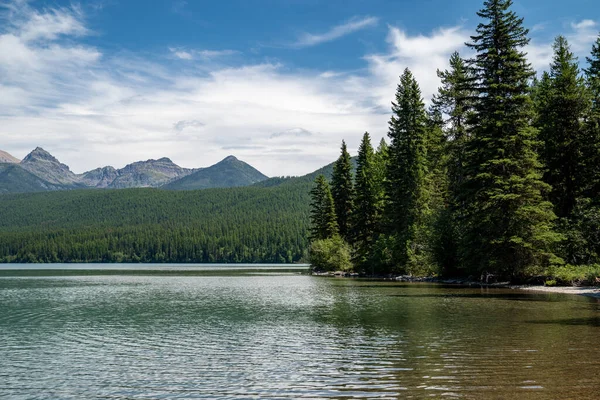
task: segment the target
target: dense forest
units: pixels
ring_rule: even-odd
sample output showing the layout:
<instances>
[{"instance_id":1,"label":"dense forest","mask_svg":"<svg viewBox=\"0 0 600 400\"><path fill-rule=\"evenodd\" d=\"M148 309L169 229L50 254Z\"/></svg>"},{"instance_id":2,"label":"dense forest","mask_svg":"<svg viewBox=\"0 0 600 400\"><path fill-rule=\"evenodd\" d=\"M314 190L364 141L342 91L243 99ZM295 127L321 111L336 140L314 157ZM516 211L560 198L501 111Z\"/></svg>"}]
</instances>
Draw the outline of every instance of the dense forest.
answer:
<instances>
[{"instance_id":1,"label":"dense forest","mask_svg":"<svg viewBox=\"0 0 600 400\"><path fill-rule=\"evenodd\" d=\"M310 180L299 178L295 181L274 179L273 187L251 187L174 192L155 189L85 190L42 193L3 195L0 204L0 262L281 262L295 262L301 259L307 247L308 211Z\"/></svg>"},{"instance_id":2,"label":"dense forest","mask_svg":"<svg viewBox=\"0 0 600 400\"><path fill-rule=\"evenodd\" d=\"M457 52L451 56L448 70L437 72L442 83L429 108L425 106L419 86L411 71L406 69L400 78L392 108L388 134L389 145L382 141L374 150L368 132L362 138L355 174L344 142L330 181L319 175L311 192L311 232L310 259L317 270L345 269L367 274L399 273L425 275L468 276L478 279L509 279L515 281L537 276L548 276L548 284L564 281L598 282L600 250L600 38L596 41L582 71L564 36L555 38L553 59L548 71L538 76L527 61L528 31L513 10L511 0L488 0L477 14L481 21L467 46L475 53L471 59L463 59Z\"/></svg>"}]
</instances>

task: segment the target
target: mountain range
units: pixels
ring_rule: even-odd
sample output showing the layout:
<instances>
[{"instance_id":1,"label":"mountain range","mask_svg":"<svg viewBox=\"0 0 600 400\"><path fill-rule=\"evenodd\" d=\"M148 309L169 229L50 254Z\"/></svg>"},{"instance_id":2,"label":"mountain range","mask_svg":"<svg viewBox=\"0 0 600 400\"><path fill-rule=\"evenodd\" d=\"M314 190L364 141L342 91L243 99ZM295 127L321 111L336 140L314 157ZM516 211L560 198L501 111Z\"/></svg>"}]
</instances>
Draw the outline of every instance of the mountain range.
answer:
<instances>
[{"instance_id":1,"label":"mountain range","mask_svg":"<svg viewBox=\"0 0 600 400\"><path fill-rule=\"evenodd\" d=\"M21 161L6 152L0 150L0 193L17 193L80 189L117 189L151 187L172 190L190 190L211 188L248 186L269 178L248 164L232 156L227 157L218 163L209 167L192 169L180 167L168 158L153 159L131 163L120 169L109 166L99 168L79 174L73 173L68 166L62 163L44 149L37 147Z\"/></svg>"}]
</instances>

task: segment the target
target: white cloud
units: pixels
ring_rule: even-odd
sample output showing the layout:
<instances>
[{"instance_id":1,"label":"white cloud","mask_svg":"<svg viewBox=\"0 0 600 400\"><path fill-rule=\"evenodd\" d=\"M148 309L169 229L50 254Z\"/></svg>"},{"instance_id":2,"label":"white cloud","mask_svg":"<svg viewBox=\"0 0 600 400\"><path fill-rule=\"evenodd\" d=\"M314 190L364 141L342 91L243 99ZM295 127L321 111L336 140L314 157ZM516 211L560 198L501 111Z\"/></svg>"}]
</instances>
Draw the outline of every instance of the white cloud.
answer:
<instances>
[{"instance_id":1,"label":"white cloud","mask_svg":"<svg viewBox=\"0 0 600 400\"><path fill-rule=\"evenodd\" d=\"M181 120L174 124L174 129L179 132L181 132L185 129L188 128L198 129L206 125L200 121L196 120Z\"/></svg>"},{"instance_id":2,"label":"white cloud","mask_svg":"<svg viewBox=\"0 0 600 400\"><path fill-rule=\"evenodd\" d=\"M444 28L435 31L428 35L410 36L405 32L395 27L390 27L387 40L390 46L389 52L385 54L376 54L365 57L368 62L373 82L380 83L375 85L370 84L373 89L364 88L365 93L375 93L377 103L382 109L387 110L394 95L394 89L399 81L399 77L403 72L405 68L410 68L420 85L423 97L427 100L436 92L439 85L439 79L436 72L438 68L446 69L450 55L455 51L461 51L462 57L466 56L464 43L469 39L469 34L462 27L458 27Z\"/></svg>"},{"instance_id":3,"label":"white cloud","mask_svg":"<svg viewBox=\"0 0 600 400\"><path fill-rule=\"evenodd\" d=\"M314 135L314 133L302 128L294 128L283 131L274 133L269 137L272 139L279 138L284 137L282 138L295 137L310 137Z\"/></svg>"},{"instance_id":4,"label":"white cloud","mask_svg":"<svg viewBox=\"0 0 600 400\"><path fill-rule=\"evenodd\" d=\"M209 166L235 151L235 156L250 163L268 175L296 175L310 172L335 159L342 139L346 139L351 152L356 152L363 132L369 130L375 144L386 134L390 107L399 77L407 66L419 80L426 101L435 92L439 83L435 69L445 67L453 50L462 50L470 35L461 27L443 28L424 35L411 35L395 27L389 27L387 52L365 56L365 68L359 71L315 70L310 71L294 70L279 62L246 63L238 56L226 68L213 60L238 53L232 50L196 50L174 47L170 49L173 57L188 58L189 62L160 63L133 53L103 54L99 49L82 44L77 38L87 33L83 16L78 10L60 8L37 11L20 8L18 22L0 29L0 133L2 149L20 158L36 146L43 146L78 173L105 165L120 167L137 160L167 156L182 166L191 167ZM375 23L354 21L355 25L334 29L309 41L314 44ZM587 41L585 32L595 27L587 22L573 25L572 35ZM51 21L46 28L35 32L29 27L32 20Z\"/></svg>"},{"instance_id":5,"label":"white cloud","mask_svg":"<svg viewBox=\"0 0 600 400\"><path fill-rule=\"evenodd\" d=\"M81 13L76 7L69 9L58 9L52 10L42 13L35 11L30 14L28 20L21 26L21 39L26 42L36 40L53 40L62 35L75 35L80 36L88 33L87 29L83 25Z\"/></svg>"},{"instance_id":6,"label":"white cloud","mask_svg":"<svg viewBox=\"0 0 600 400\"><path fill-rule=\"evenodd\" d=\"M186 50L174 48L169 48L172 54L176 57L183 60L193 60L197 59L204 60L210 60L222 57L230 56L235 55L240 53L239 51L227 49L223 50Z\"/></svg>"},{"instance_id":7,"label":"white cloud","mask_svg":"<svg viewBox=\"0 0 600 400\"><path fill-rule=\"evenodd\" d=\"M600 28L598 22L588 19L577 22L571 22L566 28L566 32L562 33L568 41L572 52L577 56L579 56L580 62L585 60L585 56L590 55L592 44L598 36L598 31ZM532 40L530 44L526 49L528 54L528 58L535 70L542 71L548 69L553 57L552 40L545 39L543 40Z\"/></svg>"},{"instance_id":8,"label":"white cloud","mask_svg":"<svg viewBox=\"0 0 600 400\"><path fill-rule=\"evenodd\" d=\"M293 45L299 47L305 47L314 46L326 42L332 41L347 35L366 28L376 26L378 22L378 18L369 16L360 18L356 17L343 24L332 27L329 31L320 34L303 33Z\"/></svg>"},{"instance_id":9,"label":"white cloud","mask_svg":"<svg viewBox=\"0 0 600 400\"><path fill-rule=\"evenodd\" d=\"M185 60L192 60L193 58L192 54L189 52L180 50L170 49L174 55L178 58Z\"/></svg>"}]
</instances>

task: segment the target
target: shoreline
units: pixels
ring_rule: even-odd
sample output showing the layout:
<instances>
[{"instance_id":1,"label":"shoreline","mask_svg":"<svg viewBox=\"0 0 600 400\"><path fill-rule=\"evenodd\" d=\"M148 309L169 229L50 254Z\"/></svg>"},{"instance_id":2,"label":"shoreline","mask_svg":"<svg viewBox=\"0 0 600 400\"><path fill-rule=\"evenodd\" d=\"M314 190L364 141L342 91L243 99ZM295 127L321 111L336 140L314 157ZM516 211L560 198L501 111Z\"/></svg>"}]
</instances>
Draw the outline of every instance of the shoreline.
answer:
<instances>
[{"instance_id":1,"label":"shoreline","mask_svg":"<svg viewBox=\"0 0 600 400\"><path fill-rule=\"evenodd\" d=\"M474 287L503 288L536 292L543 293L549 293L575 295L590 297L600 299L600 286L554 286L532 285L516 285L506 282L488 283L468 280L456 279L443 279L432 277L418 277L402 275L401 276L375 277L362 277L357 274L350 274L338 271L334 272L318 273L312 272L311 275L318 276L345 278L373 279L378 280L390 280L398 282L413 283L432 283Z\"/></svg>"},{"instance_id":2,"label":"shoreline","mask_svg":"<svg viewBox=\"0 0 600 400\"><path fill-rule=\"evenodd\" d=\"M510 285L509 287L513 289L538 292L543 293L555 293L562 294L577 295L591 297L600 299L600 287L594 286L540 286L518 285Z\"/></svg>"}]
</instances>

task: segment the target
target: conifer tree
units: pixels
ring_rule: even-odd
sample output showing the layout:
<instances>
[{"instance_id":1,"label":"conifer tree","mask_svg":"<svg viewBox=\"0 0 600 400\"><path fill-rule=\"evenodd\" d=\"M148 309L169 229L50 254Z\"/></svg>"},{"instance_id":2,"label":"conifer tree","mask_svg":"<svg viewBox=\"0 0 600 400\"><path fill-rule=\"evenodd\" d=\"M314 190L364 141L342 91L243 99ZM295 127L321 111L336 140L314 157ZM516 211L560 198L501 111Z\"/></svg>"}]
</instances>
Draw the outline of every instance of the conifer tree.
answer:
<instances>
[{"instance_id":1,"label":"conifer tree","mask_svg":"<svg viewBox=\"0 0 600 400\"><path fill-rule=\"evenodd\" d=\"M329 184L323 175L319 175L316 179L314 188L310 192L311 197L310 212L311 227L310 232L310 241L329 239L339 234L338 227L336 219L334 203Z\"/></svg>"},{"instance_id":2,"label":"conifer tree","mask_svg":"<svg viewBox=\"0 0 600 400\"><path fill-rule=\"evenodd\" d=\"M375 238L378 213L377 207L378 197L376 181L376 174L375 155L372 147L369 133L365 132L359 148L357 163L355 186L356 193L355 204L352 221L352 236L356 251L356 261L360 268L364 266L368 258L369 252Z\"/></svg>"},{"instance_id":3,"label":"conifer tree","mask_svg":"<svg viewBox=\"0 0 600 400\"><path fill-rule=\"evenodd\" d=\"M576 199L581 193L585 184L581 164L584 144L582 140L584 132L583 121L588 104L586 89L583 80L580 76L577 60L570 50L567 40L562 36L558 36L554 43L554 57L549 74L544 75L537 94L539 136L542 142L541 149L541 159L545 166L544 181L551 185L550 198L558 217L566 217L570 215L576 203Z\"/></svg>"},{"instance_id":4,"label":"conifer tree","mask_svg":"<svg viewBox=\"0 0 600 400\"><path fill-rule=\"evenodd\" d=\"M584 140L586 144L583 155L585 180L587 180L586 195L598 202L600 195L600 156L600 34L593 45L591 55L585 58L590 66L584 70L586 79L587 86L591 100L590 108L586 119L585 138Z\"/></svg>"},{"instance_id":5,"label":"conifer tree","mask_svg":"<svg viewBox=\"0 0 600 400\"><path fill-rule=\"evenodd\" d=\"M377 229L378 233L381 233L383 229L382 224L382 217L385 210L386 200L386 183L389 160L389 147L384 138L382 138L375 152L373 160L374 164L374 180L377 202L376 206L377 212Z\"/></svg>"},{"instance_id":6,"label":"conifer tree","mask_svg":"<svg viewBox=\"0 0 600 400\"><path fill-rule=\"evenodd\" d=\"M433 97L432 102L432 112L446 116L441 122L442 129L445 137L444 148L444 171L447 175L446 188L446 209L442 211L436 224L436 257L444 275L458 275L458 246L463 235L464 205L461 201L461 192L466 176L466 150L470 132L469 121L472 117L475 93L470 86L474 80L470 70L457 51L451 55L449 62L451 69L437 72L441 82L441 86Z\"/></svg>"},{"instance_id":7,"label":"conifer tree","mask_svg":"<svg viewBox=\"0 0 600 400\"><path fill-rule=\"evenodd\" d=\"M588 68L584 70L588 83L593 95L593 105L596 110L600 110L600 35L599 35L592 47L591 55L585 59L588 62L589 66Z\"/></svg>"},{"instance_id":8,"label":"conifer tree","mask_svg":"<svg viewBox=\"0 0 600 400\"><path fill-rule=\"evenodd\" d=\"M451 193L452 201L456 201L461 186L465 178L466 144L470 134L469 123L473 116L473 103L476 93L472 88L473 78L472 73L457 51L450 56L450 70L437 72L442 85L432 99L433 109L448 117L443 122L443 127L447 140L449 183L449 189Z\"/></svg>"},{"instance_id":9,"label":"conifer tree","mask_svg":"<svg viewBox=\"0 0 600 400\"><path fill-rule=\"evenodd\" d=\"M350 220L352 212L354 192L352 177L352 167L351 158L348 152L345 141L342 141L341 152L340 156L334 164L331 185L331 190L333 197L335 206L335 210L340 234L345 240L349 241L350 225Z\"/></svg>"},{"instance_id":10,"label":"conifer tree","mask_svg":"<svg viewBox=\"0 0 600 400\"><path fill-rule=\"evenodd\" d=\"M550 188L541 179L540 165L535 151L537 131L529 125L532 118L529 82L534 74L522 50L529 42L522 20L511 10L512 0L487 0L478 14L484 21L479 24L469 46L478 53L470 63L475 77L472 87L478 95L471 125L473 126L467 163L467 178L462 191L467 209L466 232L462 247L464 262L474 271L493 273L508 277L520 277L525 271L542 265L552 258L551 247L560 237L552 231L554 216L551 203L543 201L543 193Z\"/></svg>"},{"instance_id":11,"label":"conifer tree","mask_svg":"<svg viewBox=\"0 0 600 400\"><path fill-rule=\"evenodd\" d=\"M388 170L387 187L388 203L389 233L396 236L397 242L397 260L402 268L409 268L419 263L425 246L422 239L422 233L424 226L425 214L428 212L426 182L428 172L427 165L427 144L428 134L426 113L419 86L409 69L406 69L400 79L395 98L392 104L392 115L389 125L388 135L391 140L389 151L390 160Z\"/></svg>"}]
</instances>

